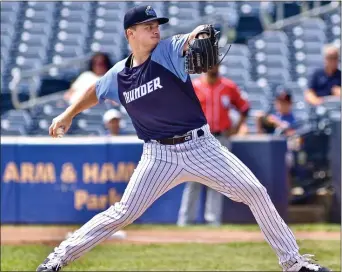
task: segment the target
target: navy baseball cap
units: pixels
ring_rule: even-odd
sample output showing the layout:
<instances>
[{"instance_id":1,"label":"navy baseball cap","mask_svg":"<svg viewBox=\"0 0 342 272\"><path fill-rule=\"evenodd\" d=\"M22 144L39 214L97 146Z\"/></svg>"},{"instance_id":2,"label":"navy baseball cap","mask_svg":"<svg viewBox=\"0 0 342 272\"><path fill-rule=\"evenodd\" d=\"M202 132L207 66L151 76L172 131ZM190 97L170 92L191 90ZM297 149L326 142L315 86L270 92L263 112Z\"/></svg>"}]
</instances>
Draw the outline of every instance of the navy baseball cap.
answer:
<instances>
[{"instance_id":1,"label":"navy baseball cap","mask_svg":"<svg viewBox=\"0 0 342 272\"><path fill-rule=\"evenodd\" d=\"M160 23L158 24L164 24L168 22L170 20L167 18L161 17L157 17L157 15L153 8L149 5L143 5L141 6L137 6L132 8L127 11L124 17L124 28L125 30L134 25L143 23L156 20Z\"/></svg>"}]
</instances>

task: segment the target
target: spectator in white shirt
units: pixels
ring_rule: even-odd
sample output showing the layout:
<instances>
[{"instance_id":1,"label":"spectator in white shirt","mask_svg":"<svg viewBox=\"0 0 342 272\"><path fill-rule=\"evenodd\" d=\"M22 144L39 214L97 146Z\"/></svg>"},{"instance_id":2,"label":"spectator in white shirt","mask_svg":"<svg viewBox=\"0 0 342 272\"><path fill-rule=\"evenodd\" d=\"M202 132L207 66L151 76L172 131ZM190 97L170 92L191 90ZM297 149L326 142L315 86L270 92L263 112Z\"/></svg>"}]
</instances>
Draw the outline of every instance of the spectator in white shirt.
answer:
<instances>
[{"instance_id":1,"label":"spectator in white shirt","mask_svg":"<svg viewBox=\"0 0 342 272\"><path fill-rule=\"evenodd\" d=\"M64 99L70 104L74 103L78 99L86 92L88 88L104 75L112 66L110 58L107 54L103 53L97 53L90 59L89 66L88 70L80 74L77 78L72 84L70 89L64 94Z\"/></svg>"}]
</instances>

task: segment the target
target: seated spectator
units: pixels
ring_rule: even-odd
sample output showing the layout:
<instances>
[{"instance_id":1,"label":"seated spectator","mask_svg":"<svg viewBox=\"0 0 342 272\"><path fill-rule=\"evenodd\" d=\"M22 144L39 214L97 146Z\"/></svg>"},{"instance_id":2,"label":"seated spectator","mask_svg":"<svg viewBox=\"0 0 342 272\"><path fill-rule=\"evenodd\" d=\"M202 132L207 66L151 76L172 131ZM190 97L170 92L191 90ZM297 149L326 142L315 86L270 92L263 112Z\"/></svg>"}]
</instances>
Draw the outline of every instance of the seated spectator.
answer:
<instances>
[{"instance_id":1,"label":"seated spectator","mask_svg":"<svg viewBox=\"0 0 342 272\"><path fill-rule=\"evenodd\" d=\"M341 72L338 68L339 58L339 50L335 46L331 45L327 45L324 49L324 68L320 68L315 70L309 83L309 89L305 91L305 99L310 105L315 106L321 105L324 102L323 97L330 96L340 96L341 88Z\"/></svg>"},{"instance_id":2,"label":"seated spectator","mask_svg":"<svg viewBox=\"0 0 342 272\"><path fill-rule=\"evenodd\" d=\"M104 125L107 131L107 135L114 136L116 136L120 134L120 122L122 117L121 112L115 109L110 109L104 114L103 119Z\"/></svg>"},{"instance_id":3,"label":"seated spectator","mask_svg":"<svg viewBox=\"0 0 342 272\"><path fill-rule=\"evenodd\" d=\"M294 129L296 121L294 116L292 112L292 98L290 93L285 90L281 90L277 95L274 104L275 109L275 113L264 113L262 112L257 115L257 120L256 124L258 133L268 133L266 134L280 133L284 132L286 136L294 135Z\"/></svg>"},{"instance_id":4,"label":"seated spectator","mask_svg":"<svg viewBox=\"0 0 342 272\"><path fill-rule=\"evenodd\" d=\"M110 59L108 55L104 53L97 53L90 59L88 70L79 75L76 80L72 83L71 88L64 94L64 98L70 105L74 102L86 92L88 88L104 75L112 66Z\"/></svg>"}]
</instances>

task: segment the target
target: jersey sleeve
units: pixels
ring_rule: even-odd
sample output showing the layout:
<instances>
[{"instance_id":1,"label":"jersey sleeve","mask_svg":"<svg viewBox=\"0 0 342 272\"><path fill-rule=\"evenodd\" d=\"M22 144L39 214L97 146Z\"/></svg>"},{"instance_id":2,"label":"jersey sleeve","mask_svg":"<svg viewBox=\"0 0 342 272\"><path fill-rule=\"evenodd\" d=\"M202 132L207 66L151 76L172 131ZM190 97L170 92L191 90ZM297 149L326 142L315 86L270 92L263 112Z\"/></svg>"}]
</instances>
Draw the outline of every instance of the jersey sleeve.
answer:
<instances>
[{"instance_id":1,"label":"jersey sleeve","mask_svg":"<svg viewBox=\"0 0 342 272\"><path fill-rule=\"evenodd\" d=\"M187 80L188 75L185 71L185 59L183 55L183 50L184 46L188 39L190 33L186 34L176 35L161 41L160 42L154 51L152 55L152 60L158 63L163 66L167 69L174 74L184 82Z\"/></svg>"},{"instance_id":2,"label":"jersey sleeve","mask_svg":"<svg viewBox=\"0 0 342 272\"><path fill-rule=\"evenodd\" d=\"M116 65L110 69L107 73L96 82L96 93L99 103L103 103L106 99L111 100L119 104L120 104L120 102L118 92L117 73L118 75L117 67Z\"/></svg>"},{"instance_id":3,"label":"jersey sleeve","mask_svg":"<svg viewBox=\"0 0 342 272\"><path fill-rule=\"evenodd\" d=\"M242 97L241 92L237 85L236 84L232 84L230 88L231 88L231 93L232 103L240 113L247 111L250 107L250 106L247 100Z\"/></svg>"}]
</instances>

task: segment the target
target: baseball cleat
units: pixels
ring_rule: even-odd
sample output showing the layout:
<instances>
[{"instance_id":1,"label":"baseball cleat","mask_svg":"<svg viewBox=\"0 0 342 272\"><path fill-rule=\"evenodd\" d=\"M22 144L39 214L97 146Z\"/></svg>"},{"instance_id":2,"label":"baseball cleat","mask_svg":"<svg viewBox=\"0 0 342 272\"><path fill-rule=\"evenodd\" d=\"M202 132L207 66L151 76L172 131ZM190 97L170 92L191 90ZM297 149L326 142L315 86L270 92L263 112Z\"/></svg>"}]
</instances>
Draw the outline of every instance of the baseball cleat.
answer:
<instances>
[{"instance_id":1,"label":"baseball cleat","mask_svg":"<svg viewBox=\"0 0 342 272\"><path fill-rule=\"evenodd\" d=\"M61 265L60 263L55 260L54 260L47 258L46 258L44 262L37 267L36 271L39 272L56 272L60 270L62 266Z\"/></svg>"},{"instance_id":2,"label":"baseball cleat","mask_svg":"<svg viewBox=\"0 0 342 272\"><path fill-rule=\"evenodd\" d=\"M292 271L295 272L329 272L333 271L327 268L323 267L316 263L314 263L312 259L313 255L310 255L306 254L302 256L304 258L301 260L296 262L292 267L287 270L288 272Z\"/></svg>"}]
</instances>

